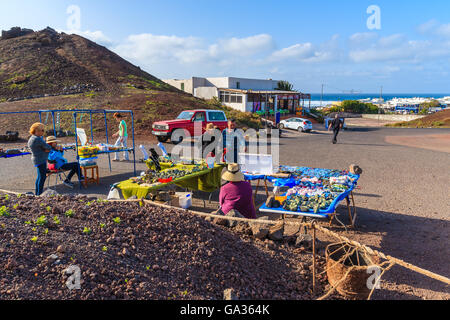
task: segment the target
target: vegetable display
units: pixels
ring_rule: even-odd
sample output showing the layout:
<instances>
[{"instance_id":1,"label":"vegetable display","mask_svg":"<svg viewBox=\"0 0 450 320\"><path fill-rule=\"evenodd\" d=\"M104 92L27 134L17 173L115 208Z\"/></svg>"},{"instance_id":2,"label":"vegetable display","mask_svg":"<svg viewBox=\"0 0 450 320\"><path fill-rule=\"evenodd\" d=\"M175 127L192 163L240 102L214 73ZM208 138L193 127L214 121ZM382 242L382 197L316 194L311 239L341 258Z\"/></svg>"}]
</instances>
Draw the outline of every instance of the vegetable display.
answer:
<instances>
[{"instance_id":1,"label":"vegetable display","mask_svg":"<svg viewBox=\"0 0 450 320\"><path fill-rule=\"evenodd\" d=\"M165 180L168 182L181 178L194 173L200 172L208 168L205 164L198 164L200 165L195 165L187 167L184 169L174 168L170 168L159 172L152 170L147 170L144 175L134 179L135 182L141 185L144 184L150 184L161 183L161 180Z\"/></svg>"},{"instance_id":2,"label":"vegetable display","mask_svg":"<svg viewBox=\"0 0 450 320\"><path fill-rule=\"evenodd\" d=\"M305 212L318 213L322 211L327 211L331 210L331 206L336 204L336 199L342 199L343 194L354 188L359 178L359 176L344 170L337 170L314 168L300 167L280 166L280 173L289 173L289 179L284 178L278 179L277 184L282 186L284 185L290 187L285 194L287 198L282 204L283 209L292 212ZM289 181L289 183L283 184L283 181Z\"/></svg>"}]
</instances>

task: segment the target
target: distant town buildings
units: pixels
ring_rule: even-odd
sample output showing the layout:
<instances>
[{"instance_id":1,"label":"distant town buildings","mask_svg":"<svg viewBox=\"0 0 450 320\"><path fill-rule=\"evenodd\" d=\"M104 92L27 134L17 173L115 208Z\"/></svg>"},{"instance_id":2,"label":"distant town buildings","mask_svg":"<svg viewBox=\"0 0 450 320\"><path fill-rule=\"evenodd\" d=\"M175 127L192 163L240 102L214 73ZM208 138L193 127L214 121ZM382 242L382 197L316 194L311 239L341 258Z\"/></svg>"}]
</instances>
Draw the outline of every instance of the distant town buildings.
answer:
<instances>
[{"instance_id":1,"label":"distant town buildings","mask_svg":"<svg viewBox=\"0 0 450 320\"><path fill-rule=\"evenodd\" d=\"M163 81L198 98L208 99L217 98L225 105L240 111L261 113L281 111L282 113L291 114L302 113L304 107L310 107L311 95L302 93L297 91L284 91L276 90L278 86L279 81L270 79L266 80L262 79L253 79L230 77L217 77L211 78L193 77L189 79L167 79Z\"/></svg>"}]
</instances>

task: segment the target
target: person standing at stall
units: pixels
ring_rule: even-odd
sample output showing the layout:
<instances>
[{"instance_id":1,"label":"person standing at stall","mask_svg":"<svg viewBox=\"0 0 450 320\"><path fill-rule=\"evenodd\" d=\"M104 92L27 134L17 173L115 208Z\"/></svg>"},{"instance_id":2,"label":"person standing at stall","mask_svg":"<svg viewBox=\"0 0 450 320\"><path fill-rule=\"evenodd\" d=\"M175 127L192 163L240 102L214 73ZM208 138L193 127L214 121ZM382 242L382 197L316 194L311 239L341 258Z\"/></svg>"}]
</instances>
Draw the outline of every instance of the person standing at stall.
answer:
<instances>
[{"instance_id":1,"label":"person standing at stall","mask_svg":"<svg viewBox=\"0 0 450 320\"><path fill-rule=\"evenodd\" d=\"M333 136L332 143L335 144L337 143L337 137L340 131L340 130L343 126L343 122L340 120L339 115L340 114L336 114L334 119L333 119L329 125L329 130L333 129Z\"/></svg>"},{"instance_id":2,"label":"person standing at stall","mask_svg":"<svg viewBox=\"0 0 450 320\"><path fill-rule=\"evenodd\" d=\"M119 131L112 135L113 138L118 138L115 144L116 147L121 146L119 147L126 148L127 148L127 137L128 139L127 130L127 126L123 116L119 113L115 113L114 115L114 119L118 122L119 122ZM124 161L129 161L129 156L128 151L124 151ZM118 152L116 152L113 161L120 161Z\"/></svg>"},{"instance_id":3,"label":"person standing at stall","mask_svg":"<svg viewBox=\"0 0 450 320\"><path fill-rule=\"evenodd\" d=\"M226 163L238 163L238 152L246 152L246 148L245 139L239 132L236 128L236 123L235 119L230 119L228 122L228 127L223 131L222 136L222 140L224 152L225 156L224 159Z\"/></svg>"},{"instance_id":4,"label":"person standing at stall","mask_svg":"<svg viewBox=\"0 0 450 320\"><path fill-rule=\"evenodd\" d=\"M45 132L45 125L41 123L34 123L31 127L29 131L31 136L28 142L28 147L30 148L32 155L31 159L34 165L37 169L37 178L35 184L35 195L39 196L43 193L43 189L45 184L47 171L47 163L49 152L51 151L51 147L44 141L43 136Z\"/></svg>"}]
</instances>

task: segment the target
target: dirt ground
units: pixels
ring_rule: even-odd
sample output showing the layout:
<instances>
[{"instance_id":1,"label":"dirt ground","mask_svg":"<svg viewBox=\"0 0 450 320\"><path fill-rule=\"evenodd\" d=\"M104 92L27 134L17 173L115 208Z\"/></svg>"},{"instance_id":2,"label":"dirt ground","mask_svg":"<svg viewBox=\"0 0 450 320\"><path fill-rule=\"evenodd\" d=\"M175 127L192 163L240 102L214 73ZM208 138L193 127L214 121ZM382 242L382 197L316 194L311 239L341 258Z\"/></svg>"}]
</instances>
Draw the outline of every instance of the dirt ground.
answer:
<instances>
[{"instance_id":1,"label":"dirt ground","mask_svg":"<svg viewBox=\"0 0 450 320\"><path fill-rule=\"evenodd\" d=\"M389 143L411 147L426 149L437 151L446 152L450 153L450 134L436 134L434 135L406 136L386 136L385 140Z\"/></svg>"},{"instance_id":2,"label":"dirt ground","mask_svg":"<svg viewBox=\"0 0 450 320\"><path fill-rule=\"evenodd\" d=\"M450 163L450 155L443 149L439 151L389 143L386 137L415 137L429 135L449 135L450 129L404 129L376 127L353 127L338 136L338 144L331 145L331 133L323 130L319 125L311 134L302 134L290 131L279 142L281 164L324 168L343 169L354 163L359 165L364 171L355 194L356 207L358 215L356 229L345 230L336 223L332 225L331 229L347 237L368 245L377 250L439 274L450 277L450 252L449 245L450 229L449 216L450 172L446 164ZM373 299L450 299L450 290L446 285L395 265L391 270L384 275L380 290L376 290ZM32 191L34 185L35 171L28 156L13 160L1 159L0 176L1 174L0 188L21 192ZM112 172L109 172L108 157L102 157L99 162L101 169L101 186L91 186L82 193L105 197L111 184L133 176L132 163L112 163ZM209 211L217 206L218 192L214 192L211 203L207 200L208 194L196 193L193 210ZM348 225L349 221L346 207L342 205L336 210L341 221ZM323 254L325 245L334 240L319 234L319 252ZM57 190L63 193L79 192L58 185ZM265 200L264 192L260 190L257 200L258 205ZM155 146L155 142L142 142L147 148ZM137 171L145 170L145 164L137 164ZM68 153L69 160L74 158L74 153ZM299 230L287 230L293 233ZM142 156L138 152L137 159ZM172 145L167 145L169 151Z\"/></svg>"}]
</instances>

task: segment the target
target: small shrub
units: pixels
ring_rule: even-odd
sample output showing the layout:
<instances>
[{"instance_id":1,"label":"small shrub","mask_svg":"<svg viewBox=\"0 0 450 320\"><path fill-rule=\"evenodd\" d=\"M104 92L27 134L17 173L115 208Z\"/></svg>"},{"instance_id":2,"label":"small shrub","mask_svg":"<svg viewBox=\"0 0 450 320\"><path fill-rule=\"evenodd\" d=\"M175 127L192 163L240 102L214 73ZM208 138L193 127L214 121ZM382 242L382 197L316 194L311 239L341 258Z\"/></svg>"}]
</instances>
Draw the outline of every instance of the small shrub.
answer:
<instances>
[{"instance_id":1,"label":"small shrub","mask_svg":"<svg viewBox=\"0 0 450 320\"><path fill-rule=\"evenodd\" d=\"M40 216L36 221L35 224L41 226L43 226L47 224L48 222L48 221L45 215Z\"/></svg>"}]
</instances>

